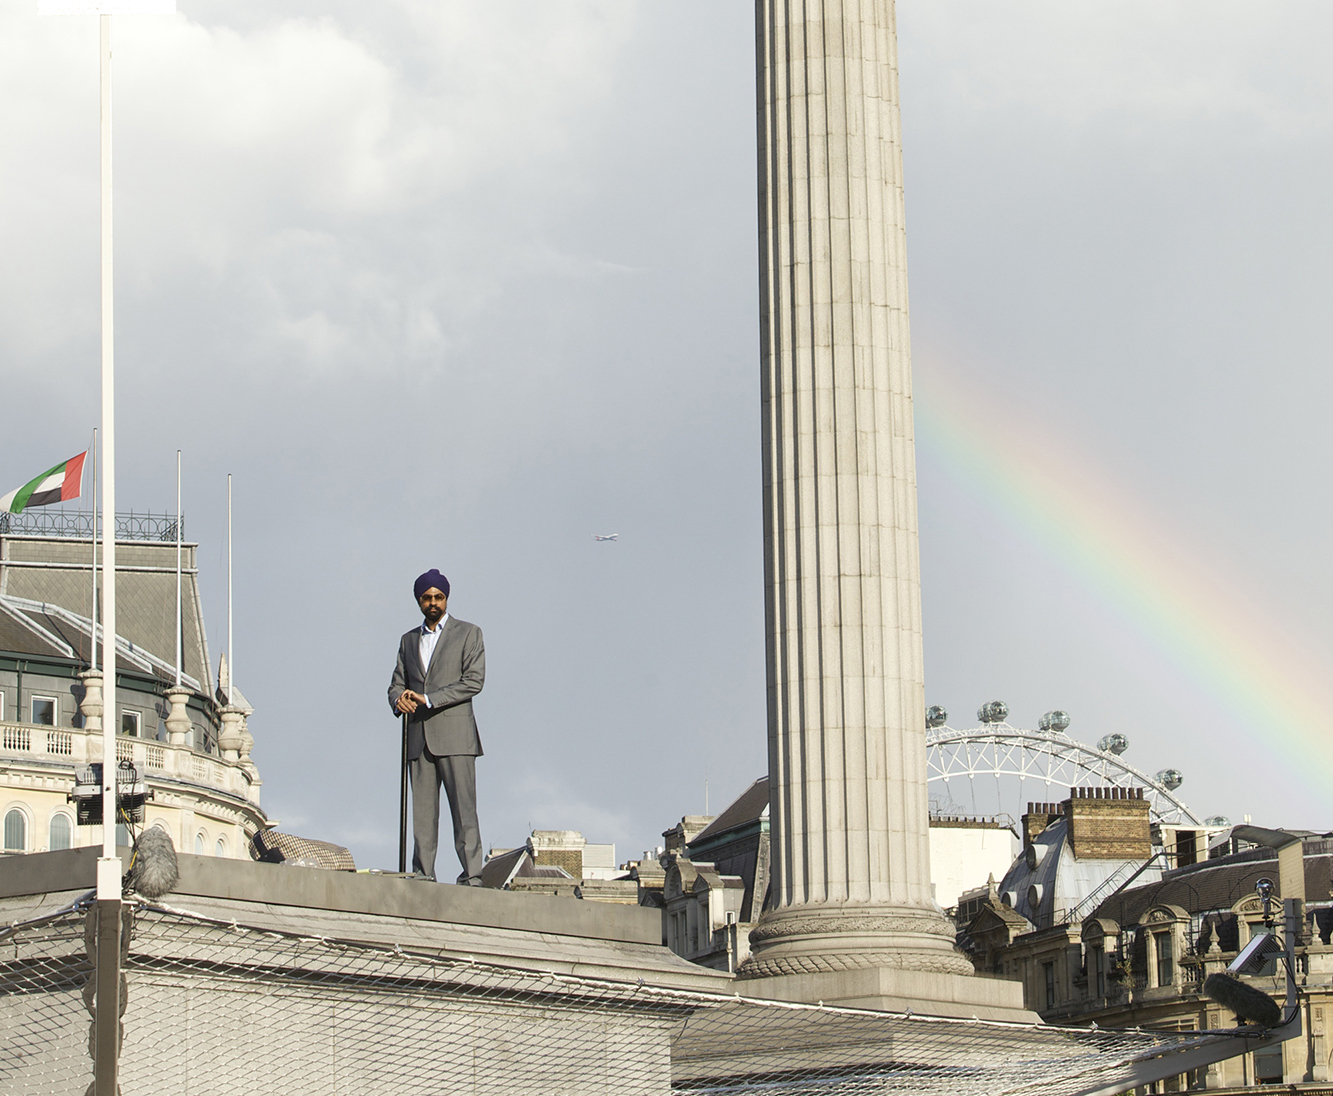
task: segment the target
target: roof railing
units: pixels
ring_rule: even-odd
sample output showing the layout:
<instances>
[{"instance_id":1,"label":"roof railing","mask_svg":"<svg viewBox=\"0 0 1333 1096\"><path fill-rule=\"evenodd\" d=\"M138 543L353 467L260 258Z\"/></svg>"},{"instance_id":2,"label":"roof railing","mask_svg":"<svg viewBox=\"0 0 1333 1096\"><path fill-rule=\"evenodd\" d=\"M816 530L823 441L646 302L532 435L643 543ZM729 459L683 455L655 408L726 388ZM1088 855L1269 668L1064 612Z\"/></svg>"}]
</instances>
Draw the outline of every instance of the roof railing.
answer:
<instances>
[{"instance_id":1,"label":"roof railing","mask_svg":"<svg viewBox=\"0 0 1333 1096\"><path fill-rule=\"evenodd\" d=\"M0 513L0 535L53 537L90 540L93 535L95 514L89 511L32 509L18 514ZM116 540L174 543L177 538L177 519L175 515L131 512L116 514ZM184 525L182 517L180 536L184 540Z\"/></svg>"}]
</instances>

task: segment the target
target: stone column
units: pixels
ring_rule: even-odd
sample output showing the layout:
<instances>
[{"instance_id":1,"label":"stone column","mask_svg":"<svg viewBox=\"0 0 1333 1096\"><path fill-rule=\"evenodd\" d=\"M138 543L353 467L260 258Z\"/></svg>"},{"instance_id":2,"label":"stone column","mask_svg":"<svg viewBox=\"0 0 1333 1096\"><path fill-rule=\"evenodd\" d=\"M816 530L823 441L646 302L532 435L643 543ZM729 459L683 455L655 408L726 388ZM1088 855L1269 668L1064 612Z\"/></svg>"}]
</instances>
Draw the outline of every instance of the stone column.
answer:
<instances>
[{"instance_id":1,"label":"stone column","mask_svg":"<svg viewBox=\"0 0 1333 1096\"><path fill-rule=\"evenodd\" d=\"M220 719L221 725L218 738L219 753L225 761L238 761L242 742L241 725L244 717L242 708L228 704L220 708Z\"/></svg>"},{"instance_id":2,"label":"stone column","mask_svg":"<svg viewBox=\"0 0 1333 1096\"><path fill-rule=\"evenodd\" d=\"M79 709L85 731L91 732L101 732L104 703L102 691L103 675L102 670L90 669L80 673L77 678L84 684L84 695L80 701Z\"/></svg>"},{"instance_id":3,"label":"stone column","mask_svg":"<svg viewBox=\"0 0 1333 1096\"><path fill-rule=\"evenodd\" d=\"M166 690L165 694L170 706L170 711L165 721L171 745L183 747L189 745L193 730L193 726L187 711L187 702L193 694L191 690L183 686L175 686Z\"/></svg>"},{"instance_id":4,"label":"stone column","mask_svg":"<svg viewBox=\"0 0 1333 1096\"><path fill-rule=\"evenodd\" d=\"M953 930L932 901L929 870L922 641L896 40L893 0L757 0L762 393L769 759L773 860L769 907L751 936L753 955L739 973L749 979L871 969L969 975L972 965L953 949Z\"/></svg>"}]
</instances>

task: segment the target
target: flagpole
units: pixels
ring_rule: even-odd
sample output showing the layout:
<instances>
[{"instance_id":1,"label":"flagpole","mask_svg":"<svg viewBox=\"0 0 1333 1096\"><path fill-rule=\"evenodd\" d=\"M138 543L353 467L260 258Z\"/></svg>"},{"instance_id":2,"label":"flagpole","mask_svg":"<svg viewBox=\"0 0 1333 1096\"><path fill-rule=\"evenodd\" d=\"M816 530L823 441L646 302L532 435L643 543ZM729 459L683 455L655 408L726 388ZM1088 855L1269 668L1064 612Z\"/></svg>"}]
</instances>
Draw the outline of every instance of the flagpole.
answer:
<instances>
[{"instance_id":1,"label":"flagpole","mask_svg":"<svg viewBox=\"0 0 1333 1096\"><path fill-rule=\"evenodd\" d=\"M176 664L175 685L179 688L182 682L182 546L181 471L181 450L177 450L177 492L176 531L177 535L176 554L176 611L175 646Z\"/></svg>"},{"instance_id":2,"label":"flagpole","mask_svg":"<svg viewBox=\"0 0 1333 1096\"><path fill-rule=\"evenodd\" d=\"M92 484L92 514L91 518L92 568L92 587L90 633L90 669L96 670L98 665L97 648L97 608L98 598L97 585L98 479L97 428L93 427L92 460L93 465Z\"/></svg>"},{"instance_id":3,"label":"flagpole","mask_svg":"<svg viewBox=\"0 0 1333 1096\"><path fill-rule=\"evenodd\" d=\"M104 476L101 529L104 579L103 616L104 716L102 730L102 853L97 870L97 900L118 902L121 897L121 868L116 849L116 729L118 718L116 679L116 602L114 348L111 50L111 15L100 15L100 132L101 250L101 363Z\"/></svg>"},{"instance_id":4,"label":"flagpole","mask_svg":"<svg viewBox=\"0 0 1333 1096\"><path fill-rule=\"evenodd\" d=\"M233 703L232 695L235 676L234 661L233 600L232 528L232 476L229 472L227 479L227 599L228 647L227 651L228 665L227 693L226 701L229 705Z\"/></svg>"}]
</instances>

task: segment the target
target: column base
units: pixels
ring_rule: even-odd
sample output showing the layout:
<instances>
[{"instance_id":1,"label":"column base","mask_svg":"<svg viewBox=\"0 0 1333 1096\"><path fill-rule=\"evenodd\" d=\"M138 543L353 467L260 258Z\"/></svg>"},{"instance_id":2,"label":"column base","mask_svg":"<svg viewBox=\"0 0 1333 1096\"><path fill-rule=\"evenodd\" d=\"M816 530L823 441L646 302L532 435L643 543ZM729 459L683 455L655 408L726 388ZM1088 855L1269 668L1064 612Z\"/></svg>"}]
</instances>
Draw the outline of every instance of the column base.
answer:
<instances>
[{"instance_id":1,"label":"column base","mask_svg":"<svg viewBox=\"0 0 1333 1096\"><path fill-rule=\"evenodd\" d=\"M1024 1008L1022 983L983 977L973 977L880 967L852 969L819 973L736 979L734 989L744 997L895 1012L911 1010L914 1014L969 1019L1019 1022L1029 1024L1042 1023L1037 1014Z\"/></svg>"},{"instance_id":2,"label":"column base","mask_svg":"<svg viewBox=\"0 0 1333 1096\"><path fill-rule=\"evenodd\" d=\"M975 976L971 962L954 947L955 929L936 909L907 906L829 905L784 908L766 913L750 935L752 954L737 972L736 990L746 996L805 1003L820 1003L953 1017L1040 1022L1035 1014L1024 1009L1022 984Z\"/></svg>"},{"instance_id":3,"label":"column base","mask_svg":"<svg viewBox=\"0 0 1333 1096\"><path fill-rule=\"evenodd\" d=\"M737 973L742 978L814 974L860 969L893 969L970 977L974 971L971 962L954 948L955 929L939 911L920 907L871 905L827 905L783 908L765 913L750 935L752 954Z\"/></svg>"}]
</instances>

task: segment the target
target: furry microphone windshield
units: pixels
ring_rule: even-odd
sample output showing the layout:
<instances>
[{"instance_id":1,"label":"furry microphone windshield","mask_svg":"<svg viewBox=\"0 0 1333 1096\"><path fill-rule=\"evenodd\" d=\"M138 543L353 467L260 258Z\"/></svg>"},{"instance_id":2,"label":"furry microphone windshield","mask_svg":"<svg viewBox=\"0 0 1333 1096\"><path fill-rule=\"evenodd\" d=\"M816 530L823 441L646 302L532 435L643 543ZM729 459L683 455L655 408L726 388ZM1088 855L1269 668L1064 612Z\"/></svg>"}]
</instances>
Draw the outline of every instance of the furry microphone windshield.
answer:
<instances>
[{"instance_id":1,"label":"furry microphone windshield","mask_svg":"<svg viewBox=\"0 0 1333 1096\"><path fill-rule=\"evenodd\" d=\"M1238 1019L1247 1020L1267 1029L1277 1027L1281 1021L1281 1008L1272 997L1260 990L1223 973L1216 973L1208 977L1203 987L1205 994L1220 1005L1234 1012Z\"/></svg>"},{"instance_id":2,"label":"furry microphone windshield","mask_svg":"<svg viewBox=\"0 0 1333 1096\"><path fill-rule=\"evenodd\" d=\"M135 843L133 863L124 880L125 889L134 891L146 898L158 898L170 892L178 882L179 873L175 850L170 836L161 828L154 826L143 832Z\"/></svg>"}]
</instances>

